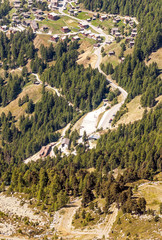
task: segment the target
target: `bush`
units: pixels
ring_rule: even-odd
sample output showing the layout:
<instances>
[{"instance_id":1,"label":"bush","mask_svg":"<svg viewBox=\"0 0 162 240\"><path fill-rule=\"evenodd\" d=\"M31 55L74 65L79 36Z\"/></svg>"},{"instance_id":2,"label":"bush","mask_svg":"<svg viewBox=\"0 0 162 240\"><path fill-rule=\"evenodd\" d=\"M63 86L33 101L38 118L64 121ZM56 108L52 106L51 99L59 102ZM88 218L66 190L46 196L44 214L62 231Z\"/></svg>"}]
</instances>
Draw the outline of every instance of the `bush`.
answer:
<instances>
[{"instance_id":1,"label":"bush","mask_svg":"<svg viewBox=\"0 0 162 240\"><path fill-rule=\"evenodd\" d=\"M157 214L154 219L155 222L158 222L160 218Z\"/></svg>"}]
</instances>

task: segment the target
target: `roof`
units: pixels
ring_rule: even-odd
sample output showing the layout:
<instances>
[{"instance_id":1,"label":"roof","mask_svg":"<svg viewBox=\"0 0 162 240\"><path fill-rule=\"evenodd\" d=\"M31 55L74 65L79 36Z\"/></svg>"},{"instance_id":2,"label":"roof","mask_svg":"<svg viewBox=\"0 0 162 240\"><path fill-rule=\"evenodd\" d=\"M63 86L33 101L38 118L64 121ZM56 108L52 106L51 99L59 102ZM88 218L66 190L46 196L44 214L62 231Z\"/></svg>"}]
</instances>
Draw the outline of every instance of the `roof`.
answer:
<instances>
[{"instance_id":1,"label":"roof","mask_svg":"<svg viewBox=\"0 0 162 240\"><path fill-rule=\"evenodd\" d=\"M59 15L53 12L51 13L49 13L49 15L53 16L57 16Z\"/></svg>"},{"instance_id":2,"label":"roof","mask_svg":"<svg viewBox=\"0 0 162 240\"><path fill-rule=\"evenodd\" d=\"M112 51L109 51L109 54L114 54L116 52Z\"/></svg>"},{"instance_id":3,"label":"roof","mask_svg":"<svg viewBox=\"0 0 162 240\"><path fill-rule=\"evenodd\" d=\"M113 31L118 31L118 28L112 28Z\"/></svg>"},{"instance_id":4,"label":"roof","mask_svg":"<svg viewBox=\"0 0 162 240\"><path fill-rule=\"evenodd\" d=\"M54 35L51 37L55 38L59 38L59 36L58 35Z\"/></svg>"},{"instance_id":5,"label":"roof","mask_svg":"<svg viewBox=\"0 0 162 240\"><path fill-rule=\"evenodd\" d=\"M62 141L62 145L63 144L69 145L70 141L70 139L66 138L65 137Z\"/></svg>"},{"instance_id":6,"label":"roof","mask_svg":"<svg viewBox=\"0 0 162 240\"><path fill-rule=\"evenodd\" d=\"M37 22L33 20L31 23L33 27L34 28L38 28L38 23Z\"/></svg>"},{"instance_id":7,"label":"roof","mask_svg":"<svg viewBox=\"0 0 162 240\"><path fill-rule=\"evenodd\" d=\"M61 27L64 29L70 29L66 26Z\"/></svg>"},{"instance_id":8,"label":"roof","mask_svg":"<svg viewBox=\"0 0 162 240\"><path fill-rule=\"evenodd\" d=\"M92 139L97 140L101 137L97 135L93 135L88 138L90 141Z\"/></svg>"},{"instance_id":9,"label":"roof","mask_svg":"<svg viewBox=\"0 0 162 240\"><path fill-rule=\"evenodd\" d=\"M100 18L107 18L107 15L103 15L105 16L101 16Z\"/></svg>"},{"instance_id":10,"label":"roof","mask_svg":"<svg viewBox=\"0 0 162 240\"><path fill-rule=\"evenodd\" d=\"M78 40L81 39L77 36L74 36L73 38L74 40Z\"/></svg>"}]
</instances>

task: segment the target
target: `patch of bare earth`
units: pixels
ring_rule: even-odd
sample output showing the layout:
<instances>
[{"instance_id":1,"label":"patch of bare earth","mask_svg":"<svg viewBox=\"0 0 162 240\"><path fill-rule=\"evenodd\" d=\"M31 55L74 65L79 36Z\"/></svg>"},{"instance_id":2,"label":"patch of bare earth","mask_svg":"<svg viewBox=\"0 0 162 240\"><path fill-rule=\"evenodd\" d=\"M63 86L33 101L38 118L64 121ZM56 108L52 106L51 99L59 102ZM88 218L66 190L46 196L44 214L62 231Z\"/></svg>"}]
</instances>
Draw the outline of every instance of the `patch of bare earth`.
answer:
<instances>
[{"instance_id":1,"label":"patch of bare earth","mask_svg":"<svg viewBox=\"0 0 162 240\"><path fill-rule=\"evenodd\" d=\"M140 101L141 95L138 96L136 96L131 102L127 104L128 112L123 115L117 123L117 125L116 126L120 124L124 124L133 123L135 121L142 119L143 114L146 108L149 112L151 108L147 107L147 108L142 107L140 103ZM153 108L155 108L161 101L162 103L162 96L160 96L155 99L156 100L156 104Z\"/></svg>"},{"instance_id":2,"label":"patch of bare earth","mask_svg":"<svg viewBox=\"0 0 162 240\"><path fill-rule=\"evenodd\" d=\"M0 210L6 214L11 215L15 215L20 216L27 217L33 222L39 222L41 226L42 224L43 226L44 222L43 218L39 215L35 215L33 210L29 208L27 203L22 204L21 200L17 198L14 196L7 196L2 193L0 195Z\"/></svg>"},{"instance_id":3,"label":"patch of bare earth","mask_svg":"<svg viewBox=\"0 0 162 240\"><path fill-rule=\"evenodd\" d=\"M142 118L143 114L145 109L141 106L140 101L141 96L138 96L134 98L131 102L127 104L128 112L122 116L120 120L116 123L119 124L127 124L131 122L133 122Z\"/></svg>"},{"instance_id":4,"label":"patch of bare earth","mask_svg":"<svg viewBox=\"0 0 162 240\"><path fill-rule=\"evenodd\" d=\"M155 52L151 53L151 55L149 57L149 61L145 63L148 65L149 65L154 62L156 62L160 70L161 68L162 70L162 48L159 49Z\"/></svg>"},{"instance_id":5,"label":"patch of bare earth","mask_svg":"<svg viewBox=\"0 0 162 240\"><path fill-rule=\"evenodd\" d=\"M50 45L50 42L48 41L50 38L50 36L48 35L43 34L39 34L39 36L38 34L34 40L34 44L35 48L40 49L41 44L43 44L45 47ZM40 53L38 50L38 54L40 57Z\"/></svg>"},{"instance_id":6,"label":"patch of bare earth","mask_svg":"<svg viewBox=\"0 0 162 240\"><path fill-rule=\"evenodd\" d=\"M80 53L83 49L84 51L85 52L79 55L77 63L81 65L82 64L83 64L85 68L89 67L89 63L92 67L93 68L94 68L97 60L97 56L94 54L93 53L93 48L91 44L87 41L83 41L80 46L79 51Z\"/></svg>"},{"instance_id":7,"label":"patch of bare earth","mask_svg":"<svg viewBox=\"0 0 162 240\"><path fill-rule=\"evenodd\" d=\"M80 239L88 240L93 239L97 237L101 238L104 236L108 237L112 227L113 223L115 222L118 211L115 205L112 205L110 210L112 214L107 215L103 222L99 223L96 225L82 229L80 228L75 229L73 225L72 224L73 219L76 212L81 206L81 200L77 199L76 200L70 203L67 207L60 210L56 212L54 216L53 221L51 224L51 228L55 229L56 233L64 238L69 239L82 240Z\"/></svg>"}]
</instances>

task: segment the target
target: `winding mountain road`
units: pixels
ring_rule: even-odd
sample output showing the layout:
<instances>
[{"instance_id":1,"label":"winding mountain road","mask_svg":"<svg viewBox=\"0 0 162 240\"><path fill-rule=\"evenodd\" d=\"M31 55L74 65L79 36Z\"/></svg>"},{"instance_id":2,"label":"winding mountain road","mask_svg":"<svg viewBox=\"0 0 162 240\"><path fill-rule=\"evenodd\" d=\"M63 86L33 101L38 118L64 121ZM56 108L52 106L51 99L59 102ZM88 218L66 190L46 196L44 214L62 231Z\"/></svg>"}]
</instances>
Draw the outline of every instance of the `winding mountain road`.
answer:
<instances>
[{"instance_id":1,"label":"winding mountain road","mask_svg":"<svg viewBox=\"0 0 162 240\"><path fill-rule=\"evenodd\" d=\"M104 129L111 128L111 119L113 119L115 115L120 109L121 107L124 103L126 99L128 94L125 90L114 83L108 79L108 76L101 70L100 66L102 59L102 55L101 51L102 47L104 47L108 41L113 41L114 37L105 33L101 28L93 26L92 24L85 20L81 20L75 17L70 15L63 12L63 10L68 2L67 0L63 0L61 5L63 6L59 7L59 13L62 15L67 16L79 22L88 24L93 30L99 34L104 38L104 42L103 43L102 42L100 47L95 50L94 53L97 57L97 61L94 68L98 68L99 72L103 74L106 78L110 85L114 88L118 88L121 93L123 97L123 100L119 103L115 105L110 109L106 111L106 107L102 106L102 107L98 109L88 113L83 120L81 126L80 130L80 134L82 137L85 130L87 134L88 135L92 135L91 134L96 132L98 127L99 130L100 128ZM101 113L102 114L103 114L99 123L98 124L98 119Z\"/></svg>"}]
</instances>

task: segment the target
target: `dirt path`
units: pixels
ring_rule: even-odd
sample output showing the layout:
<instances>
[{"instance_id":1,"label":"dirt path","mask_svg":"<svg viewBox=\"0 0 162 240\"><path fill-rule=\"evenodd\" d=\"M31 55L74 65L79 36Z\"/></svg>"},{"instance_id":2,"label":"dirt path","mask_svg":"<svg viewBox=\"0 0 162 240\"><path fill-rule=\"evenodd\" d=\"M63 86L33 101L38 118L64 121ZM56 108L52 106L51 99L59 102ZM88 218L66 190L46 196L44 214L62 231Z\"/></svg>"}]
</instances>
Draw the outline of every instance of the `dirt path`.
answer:
<instances>
[{"instance_id":1,"label":"dirt path","mask_svg":"<svg viewBox=\"0 0 162 240\"><path fill-rule=\"evenodd\" d=\"M62 208L62 209L55 213L53 221L50 228L53 227L59 231L67 234L71 233L72 227L72 223L73 217L77 210L81 205L81 200L77 199L76 200L70 203L66 208ZM61 214L61 212L63 213L65 214Z\"/></svg>"},{"instance_id":2,"label":"dirt path","mask_svg":"<svg viewBox=\"0 0 162 240\"><path fill-rule=\"evenodd\" d=\"M104 236L105 236L105 239L108 239L109 237L109 235L111 231L113 225L116 220L116 219L118 212L118 208L117 210L115 203L110 209L110 210L112 213L110 216L110 217L104 229L101 237Z\"/></svg>"},{"instance_id":3,"label":"dirt path","mask_svg":"<svg viewBox=\"0 0 162 240\"><path fill-rule=\"evenodd\" d=\"M55 213L53 220L50 227L51 229L55 229L56 233L59 233L60 236L65 237L67 238L65 239L82 239L86 240L91 239L95 239L96 237L101 238L104 236L108 239L110 233L113 225L116 219L116 217L118 213L118 209L117 209L115 204L114 203L110 209L112 213L105 218L105 222L94 226L89 229L90 228L85 228L84 230L80 229L76 229L72 226L72 222L75 214L78 209L81 205L81 200L77 199L75 201L70 203L66 208L63 208Z\"/></svg>"}]
</instances>

